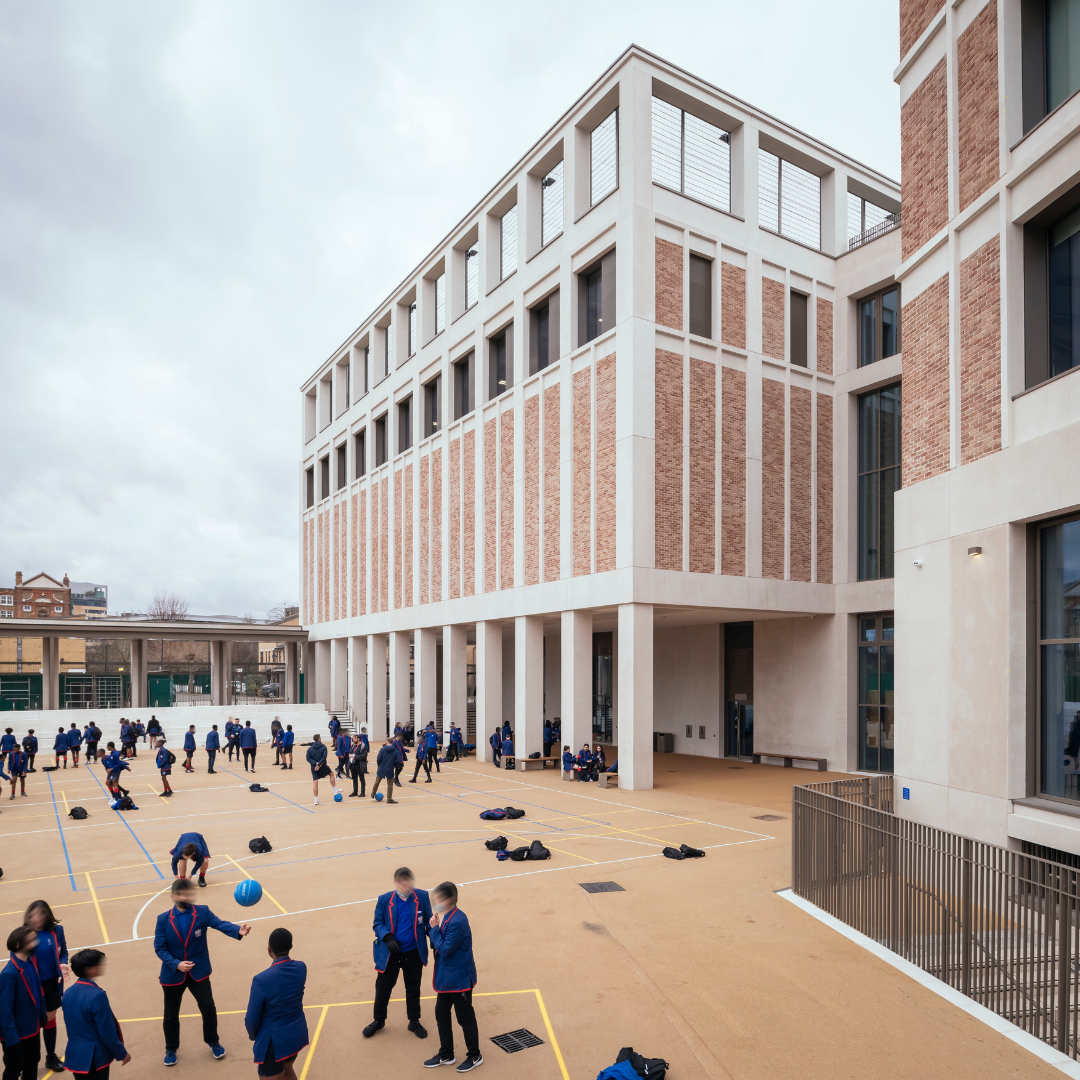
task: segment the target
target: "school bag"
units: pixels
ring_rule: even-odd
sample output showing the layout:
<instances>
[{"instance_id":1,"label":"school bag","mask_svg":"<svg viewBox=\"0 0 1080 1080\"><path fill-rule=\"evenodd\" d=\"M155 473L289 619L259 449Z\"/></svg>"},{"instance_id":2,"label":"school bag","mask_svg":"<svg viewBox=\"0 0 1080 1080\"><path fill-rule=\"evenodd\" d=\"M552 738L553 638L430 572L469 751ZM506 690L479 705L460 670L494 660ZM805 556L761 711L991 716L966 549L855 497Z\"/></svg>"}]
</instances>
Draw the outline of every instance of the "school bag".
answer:
<instances>
[{"instance_id":1,"label":"school bag","mask_svg":"<svg viewBox=\"0 0 1080 1080\"><path fill-rule=\"evenodd\" d=\"M602 1070L597 1076L597 1080L639 1080L638 1075L628 1061L620 1061Z\"/></svg>"},{"instance_id":2,"label":"school bag","mask_svg":"<svg viewBox=\"0 0 1080 1080\"><path fill-rule=\"evenodd\" d=\"M509 806L502 809L506 818L513 819L518 819L525 816L525 811Z\"/></svg>"},{"instance_id":3,"label":"school bag","mask_svg":"<svg viewBox=\"0 0 1080 1080\"><path fill-rule=\"evenodd\" d=\"M530 847L526 846L521 846L507 851L508 857L514 861L523 861L529 858Z\"/></svg>"},{"instance_id":4,"label":"school bag","mask_svg":"<svg viewBox=\"0 0 1080 1080\"><path fill-rule=\"evenodd\" d=\"M537 751L528 755L530 759L539 759L541 756L541 752Z\"/></svg>"},{"instance_id":5,"label":"school bag","mask_svg":"<svg viewBox=\"0 0 1080 1080\"><path fill-rule=\"evenodd\" d=\"M528 860L543 860L551 858L550 850L545 847L540 840L536 839L530 845L528 851Z\"/></svg>"},{"instance_id":6,"label":"school bag","mask_svg":"<svg viewBox=\"0 0 1080 1080\"><path fill-rule=\"evenodd\" d=\"M128 795L124 795L119 801L117 807L118 811L137 810L138 808L132 798Z\"/></svg>"},{"instance_id":7,"label":"school bag","mask_svg":"<svg viewBox=\"0 0 1080 1080\"><path fill-rule=\"evenodd\" d=\"M508 846L508 842L506 836L499 836L485 841L485 845L489 850L496 851L502 851Z\"/></svg>"},{"instance_id":8,"label":"school bag","mask_svg":"<svg viewBox=\"0 0 1080 1080\"><path fill-rule=\"evenodd\" d=\"M43 771L48 772L57 771L58 766L43 766Z\"/></svg>"},{"instance_id":9,"label":"school bag","mask_svg":"<svg viewBox=\"0 0 1080 1080\"><path fill-rule=\"evenodd\" d=\"M88 816L87 810L80 806L75 806L70 809L68 816L76 820L85 820Z\"/></svg>"},{"instance_id":10,"label":"school bag","mask_svg":"<svg viewBox=\"0 0 1080 1080\"><path fill-rule=\"evenodd\" d=\"M253 853L257 854L268 853L272 852L272 847L264 835L249 841L249 850Z\"/></svg>"},{"instance_id":11,"label":"school bag","mask_svg":"<svg viewBox=\"0 0 1080 1080\"><path fill-rule=\"evenodd\" d=\"M506 861L510 858L506 850L501 850L496 853L496 857L498 861Z\"/></svg>"},{"instance_id":12,"label":"school bag","mask_svg":"<svg viewBox=\"0 0 1080 1080\"><path fill-rule=\"evenodd\" d=\"M172 751L168 751L168 760L170 765L176 764L176 755Z\"/></svg>"},{"instance_id":13,"label":"school bag","mask_svg":"<svg viewBox=\"0 0 1080 1080\"><path fill-rule=\"evenodd\" d=\"M265 787L258 783L253 783L249 786L249 790L253 792L269 792L269 789Z\"/></svg>"},{"instance_id":14,"label":"school bag","mask_svg":"<svg viewBox=\"0 0 1080 1080\"><path fill-rule=\"evenodd\" d=\"M686 858L686 856L680 849L668 846L665 846L662 851L662 855L667 858L675 860L681 860Z\"/></svg>"},{"instance_id":15,"label":"school bag","mask_svg":"<svg viewBox=\"0 0 1080 1080\"><path fill-rule=\"evenodd\" d=\"M693 858L704 857L705 853L703 850L693 848L685 844L681 844L679 849L686 858Z\"/></svg>"},{"instance_id":16,"label":"school bag","mask_svg":"<svg viewBox=\"0 0 1080 1080\"><path fill-rule=\"evenodd\" d=\"M662 1058L647 1058L635 1052L632 1047L625 1047L620 1050L616 1064L629 1063L637 1076L643 1080L664 1080L667 1069L671 1067L668 1062Z\"/></svg>"},{"instance_id":17,"label":"school bag","mask_svg":"<svg viewBox=\"0 0 1080 1080\"><path fill-rule=\"evenodd\" d=\"M481 812L479 816L484 820L502 820L508 816L505 810L501 809L490 809Z\"/></svg>"}]
</instances>

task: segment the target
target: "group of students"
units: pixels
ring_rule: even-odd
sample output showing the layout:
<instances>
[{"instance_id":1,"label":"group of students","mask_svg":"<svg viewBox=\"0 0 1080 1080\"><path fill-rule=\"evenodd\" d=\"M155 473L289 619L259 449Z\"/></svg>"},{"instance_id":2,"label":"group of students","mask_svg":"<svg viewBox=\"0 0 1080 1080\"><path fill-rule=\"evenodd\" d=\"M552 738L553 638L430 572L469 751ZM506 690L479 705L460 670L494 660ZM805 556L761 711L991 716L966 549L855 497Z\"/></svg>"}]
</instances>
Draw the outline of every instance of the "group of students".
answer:
<instances>
[{"instance_id":1,"label":"group of students","mask_svg":"<svg viewBox=\"0 0 1080 1080\"><path fill-rule=\"evenodd\" d=\"M576 756L572 753L569 744L563 746L562 760L564 773L572 773L576 781L596 781L600 773L618 773L618 760L616 760L609 769L606 762L606 755L602 744L596 743L590 751L590 745L586 742Z\"/></svg>"}]
</instances>

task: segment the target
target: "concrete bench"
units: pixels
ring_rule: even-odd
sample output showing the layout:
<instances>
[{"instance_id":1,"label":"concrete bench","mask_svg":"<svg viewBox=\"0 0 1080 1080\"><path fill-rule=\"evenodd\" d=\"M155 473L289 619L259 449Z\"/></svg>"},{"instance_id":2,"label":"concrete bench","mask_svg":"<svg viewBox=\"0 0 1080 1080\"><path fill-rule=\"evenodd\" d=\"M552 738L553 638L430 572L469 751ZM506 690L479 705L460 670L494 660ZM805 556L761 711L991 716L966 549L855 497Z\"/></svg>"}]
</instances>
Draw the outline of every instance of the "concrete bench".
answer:
<instances>
[{"instance_id":1,"label":"concrete bench","mask_svg":"<svg viewBox=\"0 0 1080 1080\"><path fill-rule=\"evenodd\" d=\"M573 782L575 779L575 773L571 770L563 770L561 774L561 780L566 781Z\"/></svg>"},{"instance_id":2,"label":"concrete bench","mask_svg":"<svg viewBox=\"0 0 1080 1080\"><path fill-rule=\"evenodd\" d=\"M794 761L811 762L815 764L817 771L827 771L827 759L809 755L775 753L755 751L751 756L753 764L760 764L762 758L782 758L785 768L792 768Z\"/></svg>"},{"instance_id":3,"label":"concrete bench","mask_svg":"<svg viewBox=\"0 0 1080 1080\"><path fill-rule=\"evenodd\" d=\"M530 758L516 758L517 770L524 772L531 768L546 768L548 763L550 763L557 768L561 765L561 756L548 756L550 757Z\"/></svg>"},{"instance_id":4,"label":"concrete bench","mask_svg":"<svg viewBox=\"0 0 1080 1080\"><path fill-rule=\"evenodd\" d=\"M605 772L598 774L598 783L600 788L605 789L611 786L618 787L618 774Z\"/></svg>"}]
</instances>

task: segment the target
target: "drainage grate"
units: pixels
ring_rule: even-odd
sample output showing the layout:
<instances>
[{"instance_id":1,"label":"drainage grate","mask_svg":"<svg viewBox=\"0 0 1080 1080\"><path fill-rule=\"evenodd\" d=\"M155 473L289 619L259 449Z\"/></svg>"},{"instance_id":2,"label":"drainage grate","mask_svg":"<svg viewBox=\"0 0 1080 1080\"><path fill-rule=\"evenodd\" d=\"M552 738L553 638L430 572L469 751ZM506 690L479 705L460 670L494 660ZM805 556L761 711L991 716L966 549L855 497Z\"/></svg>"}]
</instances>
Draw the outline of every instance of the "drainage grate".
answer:
<instances>
[{"instance_id":1,"label":"drainage grate","mask_svg":"<svg viewBox=\"0 0 1080 1080\"><path fill-rule=\"evenodd\" d=\"M729 766L728 768L731 770L739 770L743 769L743 766Z\"/></svg>"},{"instance_id":2,"label":"drainage grate","mask_svg":"<svg viewBox=\"0 0 1080 1080\"><path fill-rule=\"evenodd\" d=\"M753 816L755 820L771 821L782 820L786 820L783 816L771 814L766 814L764 815L759 815Z\"/></svg>"},{"instance_id":3,"label":"drainage grate","mask_svg":"<svg viewBox=\"0 0 1080 1080\"><path fill-rule=\"evenodd\" d=\"M526 1029L520 1029L492 1038L491 1041L508 1053L514 1053L523 1049L541 1045L543 1041Z\"/></svg>"},{"instance_id":4,"label":"drainage grate","mask_svg":"<svg viewBox=\"0 0 1080 1080\"><path fill-rule=\"evenodd\" d=\"M589 893L599 893L625 891L623 887L612 881L602 881L604 882L579 883L584 890Z\"/></svg>"}]
</instances>

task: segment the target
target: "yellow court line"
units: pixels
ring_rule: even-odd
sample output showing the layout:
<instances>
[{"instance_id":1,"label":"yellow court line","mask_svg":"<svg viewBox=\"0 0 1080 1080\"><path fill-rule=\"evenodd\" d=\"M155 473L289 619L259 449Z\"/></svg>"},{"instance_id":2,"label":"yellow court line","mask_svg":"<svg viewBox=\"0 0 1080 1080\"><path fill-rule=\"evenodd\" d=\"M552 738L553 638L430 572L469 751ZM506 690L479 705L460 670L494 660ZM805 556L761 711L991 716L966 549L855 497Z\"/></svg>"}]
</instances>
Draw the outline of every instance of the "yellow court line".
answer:
<instances>
[{"instance_id":1,"label":"yellow court line","mask_svg":"<svg viewBox=\"0 0 1080 1080\"><path fill-rule=\"evenodd\" d=\"M267 890L263 889L263 892L279 909L283 914L290 914ZM231 862L249 879L255 880L247 871L229 855L224 856Z\"/></svg>"},{"instance_id":2,"label":"yellow court line","mask_svg":"<svg viewBox=\"0 0 1080 1080\"><path fill-rule=\"evenodd\" d=\"M47 875L23 879L5 879L5 885L53 879L58 878L67 878L70 876L67 872L60 874ZM94 872L102 873L114 870L125 869L136 867L145 867L146 862L135 864L127 864L114 867L100 868Z\"/></svg>"},{"instance_id":3,"label":"yellow court line","mask_svg":"<svg viewBox=\"0 0 1080 1080\"><path fill-rule=\"evenodd\" d=\"M304 1066L299 1078L299 1080L306 1080L309 1068L325 1021L329 1006L327 1005L323 1007L315 1033L306 1056Z\"/></svg>"},{"instance_id":4,"label":"yellow court line","mask_svg":"<svg viewBox=\"0 0 1080 1080\"><path fill-rule=\"evenodd\" d=\"M568 1072L540 991L537 987L534 991L549 1038L562 1074L563 1080L570 1080Z\"/></svg>"},{"instance_id":5,"label":"yellow court line","mask_svg":"<svg viewBox=\"0 0 1080 1080\"><path fill-rule=\"evenodd\" d=\"M551 850L576 858L581 859L589 863L596 863L596 860L545 844ZM516 837L531 844L530 839L520 834L510 831L508 835ZM497 826L485 822L485 826L493 831L497 831ZM542 843L546 837L534 837L534 839L541 839Z\"/></svg>"},{"instance_id":6,"label":"yellow court line","mask_svg":"<svg viewBox=\"0 0 1080 1080\"><path fill-rule=\"evenodd\" d=\"M110 942L97 895L92 882L91 873L86 871L85 875L87 882L97 914L98 920L105 944L111 943Z\"/></svg>"},{"instance_id":7,"label":"yellow court line","mask_svg":"<svg viewBox=\"0 0 1080 1080\"><path fill-rule=\"evenodd\" d=\"M62 790L61 791L62 798L65 806L65 810L68 815L70 814L70 808L66 797L66 793Z\"/></svg>"},{"instance_id":8,"label":"yellow court line","mask_svg":"<svg viewBox=\"0 0 1080 1080\"><path fill-rule=\"evenodd\" d=\"M163 798L163 793L158 791L156 788L149 784L148 785L148 790L158 796Z\"/></svg>"}]
</instances>

